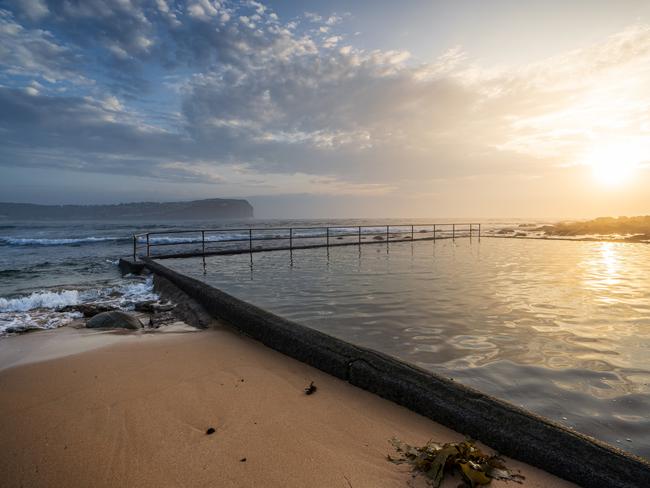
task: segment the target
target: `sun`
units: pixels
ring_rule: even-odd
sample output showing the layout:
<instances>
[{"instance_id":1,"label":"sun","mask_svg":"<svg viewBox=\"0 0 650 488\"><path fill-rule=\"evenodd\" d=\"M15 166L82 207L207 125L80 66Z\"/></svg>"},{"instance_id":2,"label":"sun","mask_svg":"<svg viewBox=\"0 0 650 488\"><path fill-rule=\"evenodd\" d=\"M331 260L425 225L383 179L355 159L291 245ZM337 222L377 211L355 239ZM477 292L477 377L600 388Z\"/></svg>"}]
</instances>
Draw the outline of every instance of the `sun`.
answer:
<instances>
[{"instance_id":1,"label":"sun","mask_svg":"<svg viewBox=\"0 0 650 488\"><path fill-rule=\"evenodd\" d=\"M592 173L595 180L601 184L607 186L620 186L631 180L639 164L644 158L643 149L637 145L632 143L618 142L613 143L605 143L598 144L590 148L583 156L583 163L591 167Z\"/></svg>"},{"instance_id":2,"label":"sun","mask_svg":"<svg viewBox=\"0 0 650 488\"><path fill-rule=\"evenodd\" d=\"M630 180L632 169L629 164L622 163L622 164L615 161L600 161L595 164L592 164L592 170L595 180L602 184L610 186L618 186Z\"/></svg>"}]
</instances>

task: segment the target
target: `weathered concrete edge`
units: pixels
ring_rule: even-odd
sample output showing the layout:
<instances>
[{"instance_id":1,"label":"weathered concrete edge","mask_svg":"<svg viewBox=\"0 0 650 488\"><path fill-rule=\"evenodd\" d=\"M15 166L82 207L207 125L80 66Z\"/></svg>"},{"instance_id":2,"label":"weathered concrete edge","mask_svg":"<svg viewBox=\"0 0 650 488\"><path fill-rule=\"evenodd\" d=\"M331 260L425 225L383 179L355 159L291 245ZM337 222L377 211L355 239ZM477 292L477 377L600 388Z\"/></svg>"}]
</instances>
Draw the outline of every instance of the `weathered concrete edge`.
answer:
<instances>
[{"instance_id":1,"label":"weathered concrete edge","mask_svg":"<svg viewBox=\"0 0 650 488\"><path fill-rule=\"evenodd\" d=\"M236 298L202 282L176 272L152 260L145 260L146 268L166 278L201 304L212 316L228 321L233 327L272 348L403 406L465 434L478 439L504 454L538 467L565 479L587 487L600 486L619 488L650 486L650 463L592 438L573 431L542 417L417 367L375 351L354 345L280 317Z\"/></svg>"}]
</instances>

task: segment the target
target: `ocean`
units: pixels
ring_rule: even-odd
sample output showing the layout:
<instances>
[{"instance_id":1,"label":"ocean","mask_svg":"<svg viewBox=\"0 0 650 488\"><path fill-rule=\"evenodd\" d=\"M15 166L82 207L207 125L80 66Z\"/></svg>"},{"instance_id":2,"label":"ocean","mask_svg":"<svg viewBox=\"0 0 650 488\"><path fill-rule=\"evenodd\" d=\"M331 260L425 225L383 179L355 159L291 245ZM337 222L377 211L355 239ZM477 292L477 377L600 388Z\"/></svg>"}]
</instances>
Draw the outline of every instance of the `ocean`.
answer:
<instances>
[{"instance_id":1,"label":"ocean","mask_svg":"<svg viewBox=\"0 0 650 488\"><path fill-rule=\"evenodd\" d=\"M256 227L260 228L283 227L315 227L325 225L382 225L403 223L404 220L386 219L304 220L256 219L241 221L156 221L150 222L128 221L28 222L0 221L0 337L30 329L50 329L65 325L79 316L73 312L60 311L63 307L85 303L105 303L129 310L135 302L154 298L151 280L136 276L121 276L117 264L120 257L130 256L133 251L132 234L150 231L177 230L203 228L219 229ZM483 221L486 229L503 227L523 220L492 220ZM170 241L187 237L174 235L164 238ZM449 219L437 219L436 222L449 222ZM414 222L429 222L415 218ZM223 234L219 238L227 238L229 234Z\"/></svg>"},{"instance_id":2,"label":"ocean","mask_svg":"<svg viewBox=\"0 0 650 488\"><path fill-rule=\"evenodd\" d=\"M600 242L550 242L537 239L466 239L393 243L275 252L169 260L163 263L287 318L392 355L450 377L647 458L650 454L650 425L646 414L650 406L650 280L650 248L647 244ZM32 329L50 329L64 326L81 315L64 307L86 303L103 303L130 311L137 302L156 299L151 278L120 274L118 258L133 255L133 233L168 230L261 228L265 237L287 235L272 228L371 225L381 226L403 224L404 220L348 219L344 220L274 220L166 222L0 222L0 339ZM483 236L500 235L504 227L531 237L539 236L534 227L545 222L528 219L471 220L481 223ZM151 243L163 244L192 241L186 248L197 248L196 234L172 234L152 238ZM223 238L242 238L242 231L224 232L209 236L209 249L218 249ZM152 247L153 253L182 251L184 246ZM407 223L450 223L450 219L416 219ZM324 231L303 229L295 233L298 239ZM344 238L332 233L335 244Z\"/></svg>"}]
</instances>

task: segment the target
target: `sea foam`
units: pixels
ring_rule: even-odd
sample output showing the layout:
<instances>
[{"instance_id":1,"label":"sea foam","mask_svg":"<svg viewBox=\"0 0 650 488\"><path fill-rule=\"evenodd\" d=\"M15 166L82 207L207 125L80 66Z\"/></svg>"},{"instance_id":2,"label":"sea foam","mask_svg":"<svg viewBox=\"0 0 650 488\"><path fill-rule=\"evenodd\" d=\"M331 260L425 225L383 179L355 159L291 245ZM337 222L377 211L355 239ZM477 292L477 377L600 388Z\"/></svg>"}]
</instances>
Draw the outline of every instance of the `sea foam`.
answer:
<instances>
[{"instance_id":1,"label":"sea foam","mask_svg":"<svg viewBox=\"0 0 650 488\"><path fill-rule=\"evenodd\" d=\"M37 308L56 309L81 303L81 298L78 290L66 290L58 292L35 292L26 296L14 298L0 298L0 312L23 312Z\"/></svg>"},{"instance_id":2,"label":"sea foam","mask_svg":"<svg viewBox=\"0 0 650 488\"><path fill-rule=\"evenodd\" d=\"M149 277L145 280L123 282L110 286L83 290L39 291L23 296L8 298L0 298L0 336L35 328L46 329L56 328L67 324L82 315L77 312L61 311L63 307L85 303L99 303L113 306L119 309L129 310L133 308L135 303L143 301L158 300L159 296L153 291L153 279Z\"/></svg>"},{"instance_id":3,"label":"sea foam","mask_svg":"<svg viewBox=\"0 0 650 488\"><path fill-rule=\"evenodd\" d=\"M95 237L73 238L24 238L0 237L0 243L12 246L55 246L79 244L115 241L124 240L122 237Z\"/></svg>"}]
</instances>

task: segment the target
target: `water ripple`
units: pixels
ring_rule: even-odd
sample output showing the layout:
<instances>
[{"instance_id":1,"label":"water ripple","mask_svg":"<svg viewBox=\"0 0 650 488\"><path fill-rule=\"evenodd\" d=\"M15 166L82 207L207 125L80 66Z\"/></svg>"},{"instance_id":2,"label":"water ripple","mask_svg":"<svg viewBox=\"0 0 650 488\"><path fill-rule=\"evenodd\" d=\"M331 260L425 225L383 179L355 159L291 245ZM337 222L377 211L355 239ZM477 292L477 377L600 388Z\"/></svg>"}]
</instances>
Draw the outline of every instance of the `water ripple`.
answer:
<instances>
[{"instance_id":1,"label":"water ripple","mask_svg":"<svg viewBox=\"0 0 650 488\"><path fill-rule=\"evenodd\" d=\"M469 240L409 243L325 249L254 254L252 268L249 255L207 258L205 270L199 260L187 259L168 262L175 268L283 316L347 340L379 350L460 381L643 456L650 457L650 319L650 246L641 244L490 239Z\"/></svg>"}]
</instances>

